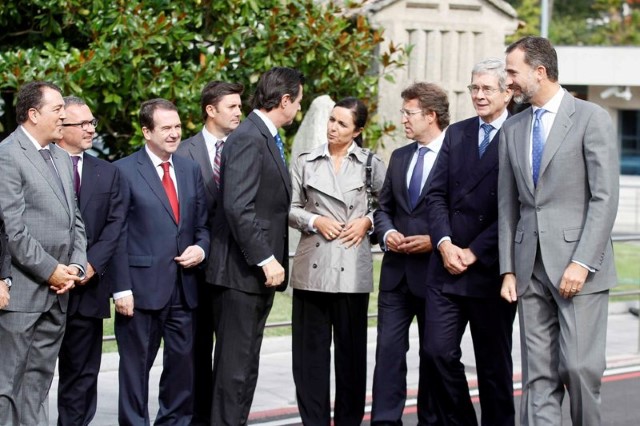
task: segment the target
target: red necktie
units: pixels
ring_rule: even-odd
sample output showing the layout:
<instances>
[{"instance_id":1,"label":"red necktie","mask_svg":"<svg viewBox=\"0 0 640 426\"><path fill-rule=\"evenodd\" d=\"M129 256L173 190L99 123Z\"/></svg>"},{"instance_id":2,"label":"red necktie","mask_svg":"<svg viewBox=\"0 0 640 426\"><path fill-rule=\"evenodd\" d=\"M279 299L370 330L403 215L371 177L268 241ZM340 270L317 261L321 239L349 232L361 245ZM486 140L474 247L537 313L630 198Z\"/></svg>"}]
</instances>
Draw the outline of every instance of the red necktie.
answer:
<instances>
[{"instance_id":1,"label":"red necktie","mask_svg":"<svg viewBox=\"0 0 640 426\"><path fill-rule=\"evenodd\" d=\"M176 222L179 222L180 218L179 209L179 204L177 195L173 181L170 175L170 162L163 162L161 165L164 172L162 180L162 184L164 188L168 198L173 211Z\"/></svg>"}]
</instances>

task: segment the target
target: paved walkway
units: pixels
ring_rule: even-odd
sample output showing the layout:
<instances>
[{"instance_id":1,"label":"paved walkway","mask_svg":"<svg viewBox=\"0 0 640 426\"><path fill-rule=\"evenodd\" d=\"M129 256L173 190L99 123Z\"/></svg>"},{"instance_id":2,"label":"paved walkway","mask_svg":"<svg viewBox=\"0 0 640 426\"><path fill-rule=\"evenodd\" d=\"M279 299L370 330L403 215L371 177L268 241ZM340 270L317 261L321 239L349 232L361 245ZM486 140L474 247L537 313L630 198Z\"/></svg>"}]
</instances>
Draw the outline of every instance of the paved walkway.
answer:
<instances>
[{"instance_id":1,"label":"paved walkway","mask_svg":"<svg viewBox=\"0 0 640 426\"><path fill-rule=\"evenodd\" d=\"M285 423L274 422L270 420L291 413L297 413L293 380L291 370L291 348L290 337L267 337L263 344L259 379L250 417L250 424L276 425ZM632 365L640 365L640 342L639 319L628 312L628 307L633 304L624 302L610 304L607 343L607 369L612 369ZM91 426L106 426L117 425L118 367L118 353L103 354L102 366L99 381L98 410ZM410 397L415 395L418 383L418 358L417 354L418 338L417 326L411 328L410 340L411 348L408 355L408 375L407 379ZM160 353L151 372L149 407L152 419L157 411L158 384L161 368L162 357ZM463 361L466 367L468 379L471 384L475 383L475 365L471 339L468 333L463 337ZM371 327L368 336L368 391L370 396L375 356L376 329ZM514 365L514 379L518 387L521 370L519 332L517 317L515 322L513 355ZM55 425L57 417L56 403L57 391L57 375L50 393L50 425ZM415 400L410 400L408 404L415 404Z\"/></svg>"}]
</instances>

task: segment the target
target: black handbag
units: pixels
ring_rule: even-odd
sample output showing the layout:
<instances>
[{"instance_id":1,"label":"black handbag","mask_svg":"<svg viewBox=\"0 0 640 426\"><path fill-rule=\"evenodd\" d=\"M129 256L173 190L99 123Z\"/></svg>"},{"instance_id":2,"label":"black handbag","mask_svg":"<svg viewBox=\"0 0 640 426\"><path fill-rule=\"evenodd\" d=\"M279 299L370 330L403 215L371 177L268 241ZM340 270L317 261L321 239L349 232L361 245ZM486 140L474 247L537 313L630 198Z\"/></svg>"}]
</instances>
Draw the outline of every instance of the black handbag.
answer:
<instances>
[{"instance_id":1,"label":"black handbag","mask_svg":"<svg viewBox=\"0 0 640 426\"><path fill-rule=\"evenodd\" d=\"M376 199L373 195L372 184L372 165L373 153L369 151L366 164L365 171L365 180L367 199L367 213L372 212L377 207ZM371 245L378 245L378 240L377 236L375 232L371 232L368 236Z\"/></svg>"}]
</instances>

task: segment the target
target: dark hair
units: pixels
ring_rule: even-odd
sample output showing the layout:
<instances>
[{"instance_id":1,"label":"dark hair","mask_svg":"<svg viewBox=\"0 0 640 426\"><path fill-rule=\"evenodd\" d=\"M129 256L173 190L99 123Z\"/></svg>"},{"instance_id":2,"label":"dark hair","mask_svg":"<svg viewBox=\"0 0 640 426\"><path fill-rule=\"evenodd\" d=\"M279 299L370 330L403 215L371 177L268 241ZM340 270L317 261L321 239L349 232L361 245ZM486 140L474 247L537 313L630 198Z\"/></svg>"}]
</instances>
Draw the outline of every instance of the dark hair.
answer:
<instances>
[{"instance_id":1,"label":"dark hair","mask_svg":"<svg viewBox=\"0 0 640 426\"><path fill-rule=\"evenodd\" d=\"M262 109L270 111L279 105L283 96L289 94L293 100L298 97L300 86L304 84L305 79L303 74L295 69L283 67L275 67L261 75L257 85L256 90L252 98L252 109Z\"/></svg>"},{"instance_id":2,"label":"dark hair","mask_svg":"<svg viewBox=\"0 0 640 426\"><path fill-rule=\"evenodd\" d=\"M546 38L534 36L528 36L520 39L507 47L506 52L508 54L517 49L522 50L525 54L524 59L525 63L534 68L541 66L545 67L548 79L552 82L557 82L559 74L558 69L557 53L551 43Z\"/></svg>"},{"instance_id":3,"label":"dark hair","mask_svg":"<svg viewBox=\"0 0 640 426\"><path fill-rule=\"evenodd\" d=\"M48 88L56 91L62 95L61 89L57 86L55 84L43 81L35 81L27 83L21 87L17 95L16 110L16 120L18 124L24 124L28 119L28 113L29 109L34 108L38 109L42 107L44 88Z\"/></svg>"},{"instance_id":4,"label":"dark hair","mask_svg":"<svg viewBox=\"0 0 640 426\"><path fill-rule=\"evenodd\" d=\"M63 98L65 105L65 107L72 105L76 105L81 106L87 105L85 101L82 99L76 96L67 96Z\"/></svg>"},{"instance_id":5,"label":"dark hair","mask_svg":"<svg viewBox=\"0 0 640 426\"><path fill-rule=\"evenodd\" d=\"M178 111L177 107L171 102L165 99L159 98L155 98L142 103L139 115L139 121L141 127L145 127L150 130L154 130L154 124L153 116L154 112L158 109L173 111Z\"/></svg>"},{"instance_id":6,"label":"dark hair","mask_svg":"<svg viewBox=\"0 0 640 426\"><path fill-rule=\"evenodd\" d=\"M447 93L437 85L432 83L416 82L402 91L401 96L405 102L406 101L417 99L423 112L435 112L437 119L438 127L442 130L448 126L450 121L449 108L449 103Z\"/></svg>"},{"instance_id":7,"label":"dark hair","mask_svg":"<svg viewBox=\"0 0 640 426\"><path fill-rule=\"evenodd\" d=\"M244 91L244 85L237 83L232 83L220 81L211 81L205 85L201 93L201 109L203 122L204 120L205 122L208 116L206 110L207 106L210 105L216 107L222 98L227 95L235 94L242 95Z\"/></svg>"},{"instance_id":8,"label":"dark hair","mask_svg":"<svg viewBox=\"0 0 640 426\"><path fill-rule=\"evenodd\" d=\"M351 111L353 119L356 129L363 129L367 121L368 113L366 105L360 100L354 97L347 97L337 102L333 107L342 107L347 109ZM354 140L358 146L362 147L363 143L363 136L361 132Z\"/></svg>"}]
</instances>

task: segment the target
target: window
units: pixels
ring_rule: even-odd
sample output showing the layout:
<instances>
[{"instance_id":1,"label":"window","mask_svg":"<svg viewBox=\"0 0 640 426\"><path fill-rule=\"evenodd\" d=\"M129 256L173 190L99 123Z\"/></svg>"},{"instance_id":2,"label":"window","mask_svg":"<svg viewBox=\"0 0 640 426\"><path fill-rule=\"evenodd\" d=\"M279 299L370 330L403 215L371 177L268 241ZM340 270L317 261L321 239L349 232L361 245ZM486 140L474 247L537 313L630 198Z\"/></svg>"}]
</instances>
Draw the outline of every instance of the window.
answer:
<instances>
[{"instance_id":1,"label":"window","mask_svg":"<svg viewBox=\"0 0 640 426\"><path fill-rule=\"evenodd\" d=\"M619 110L620 145L621 163L621 174L630 175L640 175L640 110Z\"/></svg>"}]
</instances>

